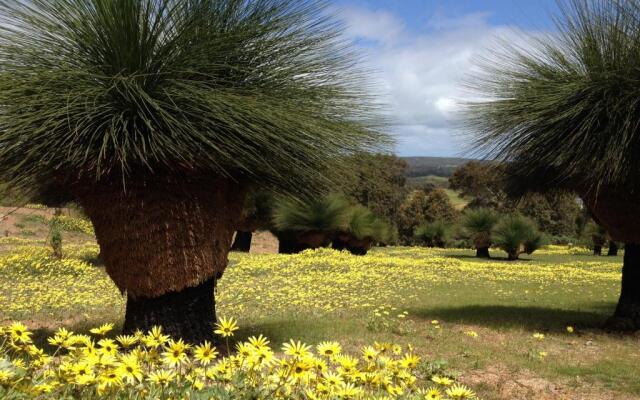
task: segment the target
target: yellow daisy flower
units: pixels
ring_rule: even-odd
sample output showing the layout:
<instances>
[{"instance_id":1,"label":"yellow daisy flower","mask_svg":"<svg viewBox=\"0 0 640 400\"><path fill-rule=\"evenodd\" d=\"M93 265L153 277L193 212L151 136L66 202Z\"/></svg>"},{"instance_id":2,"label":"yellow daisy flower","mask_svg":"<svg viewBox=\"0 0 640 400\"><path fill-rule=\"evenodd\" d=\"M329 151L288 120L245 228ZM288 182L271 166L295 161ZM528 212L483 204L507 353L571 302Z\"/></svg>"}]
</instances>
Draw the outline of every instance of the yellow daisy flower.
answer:
<instances>
[{"instance_id":1,"label":"yellow daisy flower","mask_svg":"<svg viewBox=\"0 0 640 400\"><path fill-rule=\"evenodd\" d=\"M226 318L222 317L218 323L216 323L216 328L218 328L214 330L214 333L219 335L223 337L229 337L233 336L235 331L239 329L236 320L233 318Z\"/></svg>"},{"instance_id":2,"label":"yellow daisy flower","mask_svg":"<svg viewBox=\"0 0 640 400\"><path fill-rule=\"evenodd\" d=\"M99 327L90 329L90 332L97 335L102 336L106 335L109 332L113 329L113 324L111 323L108 323L104 324Z\"/></svg>"}]
</instances>

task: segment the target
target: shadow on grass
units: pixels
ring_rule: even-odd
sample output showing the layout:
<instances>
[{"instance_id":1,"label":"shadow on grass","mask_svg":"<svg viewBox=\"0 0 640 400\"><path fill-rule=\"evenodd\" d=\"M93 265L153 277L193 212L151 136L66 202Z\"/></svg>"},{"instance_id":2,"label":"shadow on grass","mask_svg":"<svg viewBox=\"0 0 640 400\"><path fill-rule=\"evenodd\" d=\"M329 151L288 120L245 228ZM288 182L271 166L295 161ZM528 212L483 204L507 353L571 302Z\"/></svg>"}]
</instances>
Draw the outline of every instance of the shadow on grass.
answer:
<instances>
[{"instance_id":1,"label":"shadow on grass","mask_svg":"<svg viewBox=\"0 0 640 400\"><path fill-rule=\"evenodd\" d=\"M90 329L95 328L107 322L106 321L81 319L80 321L65 321L58 324L54 324L50 327L40 327L32 329L33 334L32 338L34 343L39 347L49 350L54 350L55 348L48 344L47 339L55 334L59 327L63 327L76 334L82 334L91 336L96 339L100 339L101 338L90 333ZM109 338L114 338L121 333L122 327L122 321L114 323L113 329L104 337Z\"/></svg>"},{"instance_id":2,"label":"shadow on grass","mask_svg":"<svg viewBox=\"0 0 640 400\"><path fill-rule=\"evenodd\" d=\"M449 308L425 308L409 310L410 315L430 320L437 319L447 322L479 325L494 328L520 328L528 330L564 330L568 324L587 329L599 329L608 317L612 315L615 308L615 303L603 303L590 304L588 308L592 311L569 310L529 306L477 305Z\"/></svg>"}]
</instances>

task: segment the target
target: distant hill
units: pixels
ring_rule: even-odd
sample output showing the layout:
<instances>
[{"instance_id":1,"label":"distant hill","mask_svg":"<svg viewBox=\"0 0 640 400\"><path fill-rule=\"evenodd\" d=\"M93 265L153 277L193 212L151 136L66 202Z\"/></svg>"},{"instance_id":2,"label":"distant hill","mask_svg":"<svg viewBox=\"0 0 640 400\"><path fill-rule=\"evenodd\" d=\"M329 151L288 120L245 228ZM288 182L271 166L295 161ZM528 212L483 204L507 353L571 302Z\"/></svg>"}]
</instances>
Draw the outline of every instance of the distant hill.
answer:
<instances>
[{"instance_id":1,"label":"distant hill","mask_svg":"<svg viewBox=\"0 0 640 400\"><path fill-rule=\"evenodd\" d=\"M401 157L408 163L407 177L420 177L425 176L450 177L455 169L459 166L472 160L464 158L429 157Z\"/></svg>"},{"instance_id":2,"label":"distant hill","mask_svg":"<svg viewBox=\"0 0 640 400\"><path fill-rule=\"evenodd\" d=\"M446 193L456 209L462 210L468 202L457 193L449 188L449 178L457 167L473 160L464 158L426 157L401 157L406 161L408 166L406 174L407 178L407 187L410 189L418 189L427 186L444 189Z\"/></svg>"}]
</instances>

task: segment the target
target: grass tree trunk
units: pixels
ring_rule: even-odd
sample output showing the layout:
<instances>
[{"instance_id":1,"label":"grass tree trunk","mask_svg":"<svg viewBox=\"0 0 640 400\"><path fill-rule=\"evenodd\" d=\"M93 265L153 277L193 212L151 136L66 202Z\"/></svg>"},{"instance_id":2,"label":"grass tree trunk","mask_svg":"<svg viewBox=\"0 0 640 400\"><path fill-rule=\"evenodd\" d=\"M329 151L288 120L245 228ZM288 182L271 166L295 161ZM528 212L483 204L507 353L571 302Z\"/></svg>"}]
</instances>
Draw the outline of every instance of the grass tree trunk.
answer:
<instances>
[{"instance_id":1,"label":"grass tree trunk","mask_svg":"<svg viewBox=\"0 0 640 400\"><path fill-rule=\"evenodd\" d=\"M278 254L294 254L299 252L301 247L296 238L295 233L289 232L273 231L278 240Z\"/></svg>"},{"instance_id":2,"label":"grass tree trunk","mask_svg":"<svg viewBox=\"0 0 640 400\"><path fill-rule=\"evenodd\" d=\"M214 291L216 279L215 277L193 287L188 287L178 291L173 291L156 297L136 296L127 295L127 299L125 319L123 329L124 333L132 333L139 329L145 331L149 330L154 326L162 326L164 330L173 336L182 338L191 343L200 343L206 340L212 340L212 327L216 321Z\"/></svg>"},{"instance_id":3,"label":"grass tree trunk","mask_svg":"<svg viewBox=\"0 0 640 400\"><path fill-rule=\"evenodd\" d=\"M613 317L608 322L608 326L620 330L640 330L640 244L635 244L625 243L624 261L622 275L622 281L620 298Z\"/></svg>"},{"instance_id":4,"label":"grass tree trunk","mask_svg":"<svg viewBox=\"0 0 640 400\"><path fill-rule=\"evenodd\" d=\"M280 239L279 242L278 250L279 254L294 254L300 252L300 247L298 243L294 240L288 239Z\"/></svg>"},{"instance_id":5,"label":"grass tree trunk","mask_svg":"<svg viewBox=\"0 0 640 400\"><path fill-rule=\"evenodd\" d=\"M333 249L341 251L347 248L347 244L345 240L338 236L336 236L332 241L332 247Z\"/></svg>"},{"instance_id":6,"label":"grass tree trunk","mask_svg":"<svg viewBox=\"0 0 640 400\"><path fill-rule=\"evenodd\" d=\"M507 251L508 259L509 260L513 260L511 261L517 260L519 259L520 251L519 249L511 249Z\"/></svg>"},{"instance_id":7,"label":"grass tree trunk","mask_svg":"<svg viewBox=\"0 0 640 400\"><path fill-rule=\"evenodd\" d=\"M249 252L251 247L252 236L252 232L248 231L244 231L238 230L236 233L231 250L234 251L245 252Z\"/></svg>"},{"instance_id":8,"label":"grass tree trunk","mask_svg":"<svg viewBox=\"0 0 640 400\"><path fill-rule=\"evenodd\" d=\"M489 247L478 247L476 250L476 257L481 258L490 258L489 249Z\"/></svg>"},{"instance_id":9,"label":"grass tree trunk","mask_svg":"<svg viewBox=\"0 0 640 400\"><path fill-rule=\"evenodd\" d=\"M181 182L142 182L124 187L117 185L103 185L100 189L78 194L83 206L94 225L106 271L121 291L128 295L124 328L129 334L137 329L145 330L155 325L163 327L167 333L193 343L212 339L212 325L215 321L214 288L216 280L224 271L234 229L241 212L242 194L237 188L222 180L213 181Z\"/></svg>"},{"instance_id":10,"label":"grass tree trunk","mask_svg":"<svg viewBox=\"0 0 640 400\"><path fill-rule=\"evenodd\" d=\"M609 246L607 255L610 256L617 256L618 254L618 246L616 242L612 240L609 242Z\"/></svg>"},{"instance_id":11,"label":"grass tree trunk","mask_svg":"<svg viewBox=\"0 0 640 400\"><path fill-rule=\"evenodd\" d=\"M371 248L373 243L373 240L369 238L362 239L358 239L352 236L347 243L347 248L351 254L356 255L366 255Z\"/></svg>"},{"instance_id":12,"label":"grass tree trunk","mask_svg":"<svg viewBox=\"0 0 640 400\"><path fill-rule=\"evenodd\" d=\"M593 255L600 256L602 253L602 246L600 245L595 245L594 244Z\"/></svg>"}]
</instances>

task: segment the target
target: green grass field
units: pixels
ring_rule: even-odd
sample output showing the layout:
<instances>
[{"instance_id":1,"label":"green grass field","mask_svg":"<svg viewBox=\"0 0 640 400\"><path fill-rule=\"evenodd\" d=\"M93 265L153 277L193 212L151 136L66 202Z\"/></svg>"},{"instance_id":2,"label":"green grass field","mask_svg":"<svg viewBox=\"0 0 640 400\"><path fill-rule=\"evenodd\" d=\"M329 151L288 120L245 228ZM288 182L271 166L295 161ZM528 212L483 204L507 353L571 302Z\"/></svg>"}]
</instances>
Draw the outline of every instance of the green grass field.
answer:
<instances>
[{"instance_id":1,"label":"green grass field","mask_svg":"<svg viewBox=\"0 0 640 400\"><path fill-rule=\"evenodd\" d=\"M363 257L323 250L291 256L231 254L229 267L218 285L218 315L237 317L241 326L237 340L262 333L278 344L294 337L312 345L328 339L340 341L346 349L357 353L362 346L377 341L412 345L422 358L434 362L433 367L444 368L472 387L485 399L554 398L581 399L623 399L640 398L640 341L638 336L603 333L598 327L613 312L619 289L621 257L592 257L583 249L548 248L516 262L503 261L501 252L494 251L494 260L476 260L470 250L444 250L394 247L375 250ZM36 330L39 341L60 325L81 332L101 323L122 321L124 300L99 265L94 264L98 250L94 243L67 245L65 252L68 259L51 262L43 245L24 239L20 241L5 238L0 260L0 321L20 320ZM536 333L544 334L542 341L532 337ZM575 333L567 332L567 326L575 327ZM408 317L397 317L406 310Z\"/></svg>"}]
</instances>

